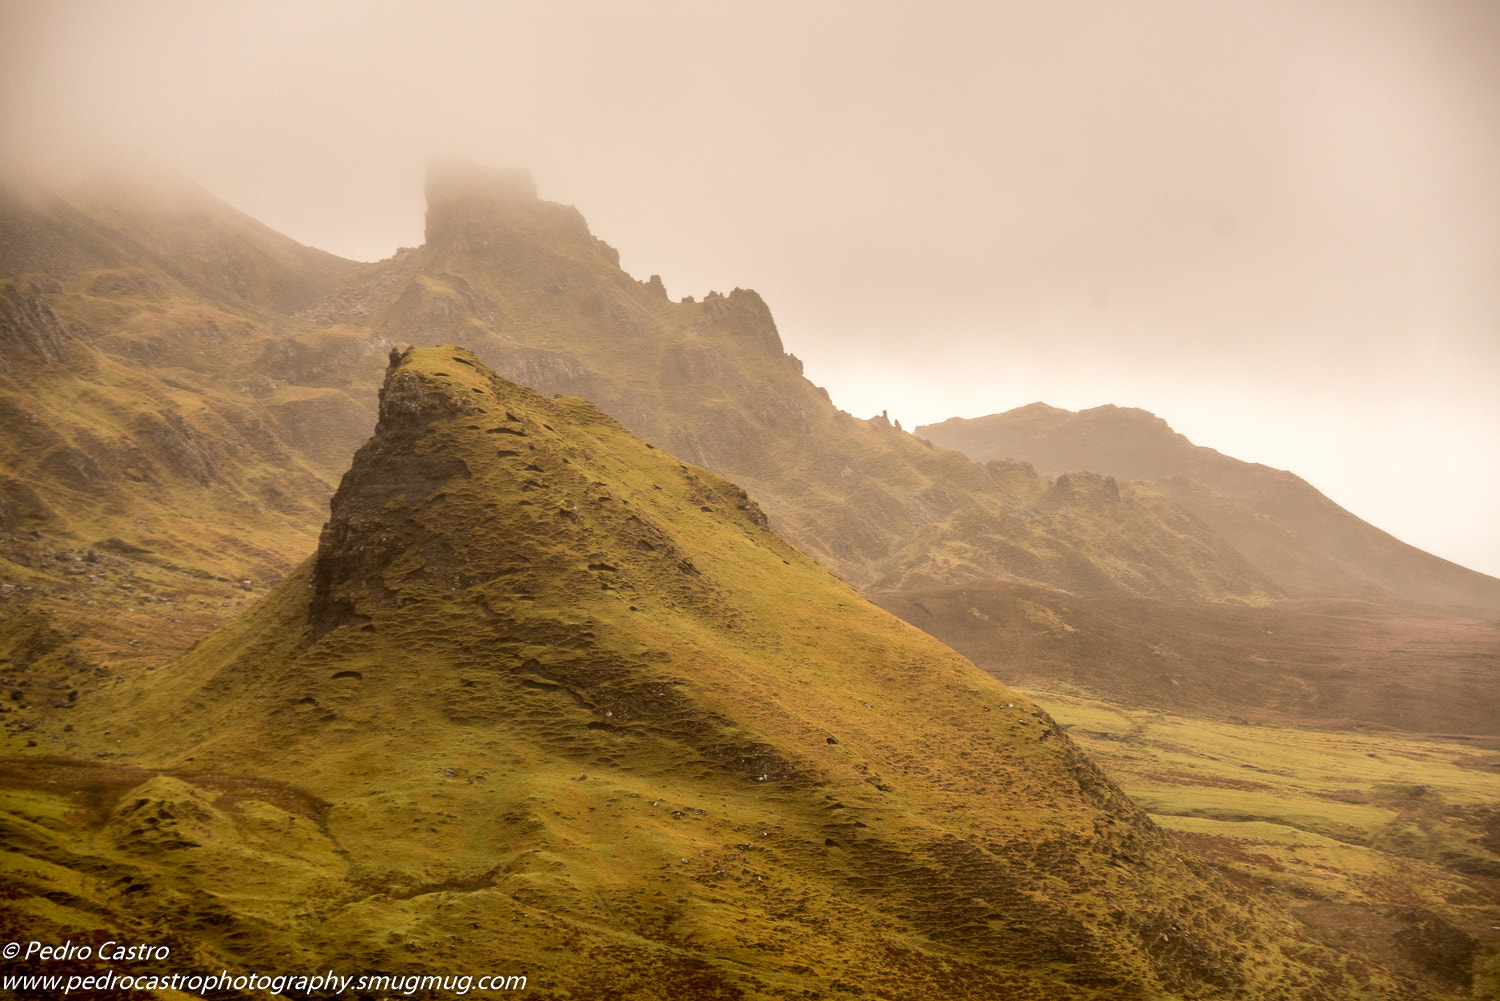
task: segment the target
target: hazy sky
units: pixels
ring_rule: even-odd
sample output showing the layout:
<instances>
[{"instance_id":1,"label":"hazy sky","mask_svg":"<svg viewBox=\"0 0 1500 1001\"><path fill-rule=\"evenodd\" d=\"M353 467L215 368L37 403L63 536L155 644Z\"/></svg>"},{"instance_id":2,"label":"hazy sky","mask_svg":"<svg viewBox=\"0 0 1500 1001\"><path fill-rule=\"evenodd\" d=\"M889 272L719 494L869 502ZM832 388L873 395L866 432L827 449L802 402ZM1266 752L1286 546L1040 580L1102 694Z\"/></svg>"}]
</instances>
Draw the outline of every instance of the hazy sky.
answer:
<instances>
[{"instance_id":1,"label":"hazy sky","mask_svg":"<svg viewBox=\"0 0 1500 1001\"><path fill-rule=\"evenodd\" d=\"M294 238L347 256L374 260L422 240L422 167L430 154L531 169L544 198L575 204L638 278L659 272L674 296L750 286L766 296L787 345L840 406L862 416L886 409L907 426L1042 401L1074 409L1109 403L1152 409L1200 444L1297 472L1354 512L1422 548L1500 575L1500 5L1490 1L1048 0L1020 3L29 3L0 1L0 156L37 164L107 156L168 166Z\"/></svg>"}]
</instances>

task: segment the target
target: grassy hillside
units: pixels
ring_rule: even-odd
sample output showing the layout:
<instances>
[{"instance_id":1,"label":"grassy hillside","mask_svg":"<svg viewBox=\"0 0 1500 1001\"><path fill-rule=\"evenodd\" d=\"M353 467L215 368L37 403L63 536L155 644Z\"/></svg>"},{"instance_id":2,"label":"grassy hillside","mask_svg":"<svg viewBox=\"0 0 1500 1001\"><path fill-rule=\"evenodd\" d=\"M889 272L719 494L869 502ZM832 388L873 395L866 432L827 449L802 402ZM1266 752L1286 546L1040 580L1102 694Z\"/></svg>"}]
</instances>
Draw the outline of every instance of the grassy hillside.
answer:
<instances>
[{"instance_id":1,"label":"grassy hillside","mask_svg":"<svg viewBox=\"0 0 1500 1001\"><path fill-rule=\"evenodd\" d=\"M0 439L0 613L15 626L0 637L0 668L19 699L47 704L129 669L175 656L289 572L312 548L334 484L375 419L369 388L378 377L388 346L366 331L300 322L290 315L310 290L359 267L289 241L187 185L139 179L90 183L67 198L27 188L0 190L0 418L8 430Z\"/></svg>"},{"instance_id":2,"label":"grassy hillside","mask_svg":"<svg viewBox=\"0 0 1500 1001\"><path fill-rule=\"evenodd\" d=\"M23 893L4 902L11 926L75 935L88 928L170 936L196 964L407 972L479 969L524 973L535 997L1338 998L1401 988L1398 975L1290 934L1293 919L1214 875L1118 793L1046 714L933 640L876 609L768 529L758 507L735 485L643 443L582 399L548 399L489 375L468 352L434 348L405 353L387 376L379 428L343 480L315 556L239 619L174 663L120 682L42 719L30 734L52 758L10 758L5 773L7 868Z\"/></svg>"}]
</instances>

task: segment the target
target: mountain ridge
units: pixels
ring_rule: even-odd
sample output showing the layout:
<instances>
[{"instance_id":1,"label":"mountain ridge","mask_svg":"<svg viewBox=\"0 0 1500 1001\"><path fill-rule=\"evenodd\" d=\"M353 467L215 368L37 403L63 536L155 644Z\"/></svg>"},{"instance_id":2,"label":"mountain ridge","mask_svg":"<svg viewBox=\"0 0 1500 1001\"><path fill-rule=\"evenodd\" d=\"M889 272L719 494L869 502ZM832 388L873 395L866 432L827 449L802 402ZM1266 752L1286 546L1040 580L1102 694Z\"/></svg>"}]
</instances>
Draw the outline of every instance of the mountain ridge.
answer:
<instances>
[{"instance_id":1,"label":"mountain ridge","mask_svg":"<svg viewBox=\"0 0 1500 1001\"><path fill-rule=\"evenodd\" d=\"M1076 412L1034 404L1003 413L970 419L957 418L915 429L917 434L982 461L1003 458L1026 462L1048 475L1084 470L1152 483L1232 543L1262 571L1296 597L1379 597L1383 592L1400 601L1500 609L1500 581L1415 548L1347 512L1293 473L1239 460L1191 442L1149 411L1108 405Z\"/></svg>"},{"instance_id":2,"label":"mountain ridge","mask_svg":"<svg viewBox=\"0 0 1500 1001\"><path fill-rule=\"evenodd\" d=\"M837 573L920 625L891 594L1007 582L1107 600L1113 594L1262 606L1299 593L1390 600L1387 591L1270 519L1216 492L1173 478L1149 486L1100 475L1048 482L1022 462L975 461L927 445L880 419L860 420L838 410L785 350L767 304L751 290L670 301L660 283L629 277L575 209L541 201L524 175L460 167L435 170L429 184L438 246L407 249L372 265L343 262L293 314L197 292L147 261L3 278L33 324L17 369L0 377L0 412L17 433L0 443L11 476L0 480L5 596L28 625L0 643L0 655L19 665L12 682L45 704L65 692L97 684L104 669L130 669L172 657L293 567L315 543L323 504L376 418L371 401L392 345L443 338L464 344L500 374L548 392L585 396L645 438L746 485L773 525ZM443 212L460 215L478 197L483 210L450 240ZM1259 566L1230 541L1244 524L1262 556Z\"/></svg>"}]
</instances>

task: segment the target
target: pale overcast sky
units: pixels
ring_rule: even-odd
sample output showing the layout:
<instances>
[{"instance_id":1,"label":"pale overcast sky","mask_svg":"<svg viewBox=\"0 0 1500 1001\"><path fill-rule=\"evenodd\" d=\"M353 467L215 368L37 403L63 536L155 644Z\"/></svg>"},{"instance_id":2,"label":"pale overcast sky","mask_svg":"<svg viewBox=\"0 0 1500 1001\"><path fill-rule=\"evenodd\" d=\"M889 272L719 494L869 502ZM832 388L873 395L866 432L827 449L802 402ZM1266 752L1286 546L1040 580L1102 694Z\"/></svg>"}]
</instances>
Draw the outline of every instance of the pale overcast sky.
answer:
<instances>
[{"instance_id":1,"label":"pale overcast sky","mask_svg":"<svg viewBox=\"0 0 1500 1001\"><path fill-rule=\"evenodd\" d=\"M1483 0L1180 0L1039 0L1022 3L26 3L0 3L0 157L37 165L109 156L171 168L303 243L366 260L421 242L423 164L431 154L530 168L544 198L575 204L638 278L659 272L674 296L749 286L766 296L787 345L840 406L862 416L885 409L908 426L1043 401L1074 409L1113 402L1153 410L1202 445L1297 472L1354 512L1421 548L1500 575L1500 3Z\"/></svg>"}]
</instances>

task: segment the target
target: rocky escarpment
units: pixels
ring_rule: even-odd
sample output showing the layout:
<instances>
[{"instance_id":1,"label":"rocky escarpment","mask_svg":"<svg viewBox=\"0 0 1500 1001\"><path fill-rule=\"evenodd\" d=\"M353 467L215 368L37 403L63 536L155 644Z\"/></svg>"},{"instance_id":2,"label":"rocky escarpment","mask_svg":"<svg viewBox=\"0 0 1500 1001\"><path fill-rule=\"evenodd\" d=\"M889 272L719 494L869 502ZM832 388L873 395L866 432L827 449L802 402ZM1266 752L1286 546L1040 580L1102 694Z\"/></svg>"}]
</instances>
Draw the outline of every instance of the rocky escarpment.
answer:
<instances>
[{"instance_id":1,"label":"rocky escarpment","mask_svg":"<svg viewBox=\"0 0 1500 1001\"><path fill-rule=\"evenodd\" d=\"M314 573L314 591L309 618L316 635L338 626L368 621L368 614L356 608L390 603L394 596L382 583L381 572L405 552L431 552L434 541L416 519L416 509L453 477L467 475L466 465L453 454L421 448L426 429L435 421L475 406L463 398L432 392L419 375L399 368L403 355L392 350L391 370L380 393L380 415L375 434L361 447L331 502L331 517L321 533Z\"/></svg>"},{"instance_id":2,"label":"rocky escarpment","mask_svg":"<svg viewBox=\"0 0 1500 1001\"><path fill-rule=\"evenodd\" d=\"M309 618L316 636L341 626L366 624L376 612L400 605L402 588L422 581L449 593L462 592L485 580L507 579L534 597L539 589L625 585L627 568L635 566L682 602L700 603L699 570L649 517L579 470L579 456L537 412L549 401L484 369L475 355L461 348L445 347L434 364L431 350L391 351L375 435L358 451L331 502L331 517L322 531L313 571L313 597ZM677 467L690 501L705 511L727 511L755 532L766 532L766 516L744 491L727 483L713 484L685 466ZM505 506L515 524L501 533L496 515L483 512ZM614 423L589 405L576 401L595 421ZM471 483L475 462L486 471L483 483ZM478 544L493 531L492 545Z\"/></svg>"},{"instance_id":3,"label":"rocky escarpment","mask_svg":"<svg viewBox=\"0 0 1500 1001\"><path fill-rule=\"evenodd\" d=\"M699 329L721 331L746 343L754 345L764 354L779 361L787 356L769 308L760 295L752 290L736 288L727 297L711 291L704 299L702 311L697 322ZM797 374L801 373L801 364L792 358Z\"/></svg>"},{"instance_id":4,"label":"rocky escarpment","mask_svg":"<svg viewBox=\"0 0 1500 1001\"><path fill-rule=\"evenodd\" d=\"M64 362L68 357L67 334L57 316L33 287L18 281L0 282L0 372L10 372L24 359L32 359L51 364Z\"/></svg>"}]
</instances>

